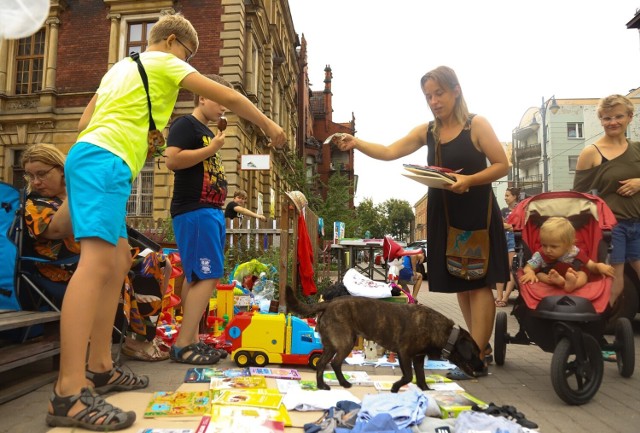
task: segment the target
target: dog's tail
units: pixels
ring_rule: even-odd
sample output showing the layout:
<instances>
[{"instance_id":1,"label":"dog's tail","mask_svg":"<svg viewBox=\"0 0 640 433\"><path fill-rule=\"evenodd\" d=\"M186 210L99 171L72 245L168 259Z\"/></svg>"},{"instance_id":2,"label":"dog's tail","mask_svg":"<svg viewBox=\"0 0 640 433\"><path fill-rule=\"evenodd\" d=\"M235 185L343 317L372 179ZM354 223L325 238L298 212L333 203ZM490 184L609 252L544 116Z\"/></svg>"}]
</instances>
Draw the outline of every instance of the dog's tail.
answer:
<instances>
[{"instance_id":1,"label":"dog's tail","mask_svg":"<svg viewBox=\"0 0 640 433\"><path fill-rule=\"evenodd\" d=\"M306 304L300 301L297 297L292 287L287 285L286 288L286 305L288 312L292 312L306 317L315 315L322 312L326 307L326 302L311 304Z\"/></svg>"}]
</instances>

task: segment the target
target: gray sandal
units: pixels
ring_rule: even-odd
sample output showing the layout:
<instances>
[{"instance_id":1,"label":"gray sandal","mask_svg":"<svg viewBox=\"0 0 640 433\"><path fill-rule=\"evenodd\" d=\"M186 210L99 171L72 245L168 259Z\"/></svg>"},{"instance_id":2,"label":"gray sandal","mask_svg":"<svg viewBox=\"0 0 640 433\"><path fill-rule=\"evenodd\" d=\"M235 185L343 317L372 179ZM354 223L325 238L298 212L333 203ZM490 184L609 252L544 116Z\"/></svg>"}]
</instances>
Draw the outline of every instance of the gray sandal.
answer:
<instances>
[{"instance_id":1,"label":"gray sandal","mask_svg":"<svg viewBox=\"0 0 640 433\"><path fill-rule=\"evenodd\" d=\"M96 394L102 395L110 392L123 391L129 391L146 388L149 384L149 377L144 375L138 376L131 372L126 372L119 367L115 367L111 370L103 373L98 373L87 370L86 373L86 377L93 383ZM118 375L116 379L110 382L114 375Z\"/></svg>"},{"instance_id":2,"label":"gray sandal","mask_svg":"<svg viewBox=\"0 0 640 433\"><path fill-rule=\"evenodd\" d=\"M132 411L125 412L118 408L111 405L99 396L94 394L87 388L82 388L80 393L67 397L62 397L57 395L54 389L50 398L53 413L48 413L46 417L47 424L52 427L62 427L81 428L94 431L112 431L125 429L133 424L136 419L136 414ZM78 400L86 407L73 416L68 415L69 411Z\"/></svg>"}]
</instances>

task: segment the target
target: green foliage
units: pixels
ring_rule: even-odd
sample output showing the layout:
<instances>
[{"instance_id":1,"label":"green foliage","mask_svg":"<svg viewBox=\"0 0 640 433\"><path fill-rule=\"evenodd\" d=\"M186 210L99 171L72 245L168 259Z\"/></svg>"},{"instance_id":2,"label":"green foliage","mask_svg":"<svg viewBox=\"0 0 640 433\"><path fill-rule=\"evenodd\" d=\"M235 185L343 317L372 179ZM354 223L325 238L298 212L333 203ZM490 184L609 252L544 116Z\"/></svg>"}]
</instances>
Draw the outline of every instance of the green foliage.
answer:
<instances>
[{"instance_id":1,"label":"green foliage","mask_svg":"<svg viewBox=\"0 0 640 433\"><path fill-rule=\"evenodd\" d=\"M338 221L345 222L345 231L348 235L348 237L352 237L357 225L355 215L355 210L349 207L350 199L350 183L348 177L337 173L330 176L326 191L327 191L327 199L319 204L319 206L315 209L318 216L323 218L325 222L325 239L331 239L333 235L333 222Z\"/></svg>"},{"instance_id":2,"label":"green foliage","mask_svg":"<svg viewBox=\"0 0 640 433\"><path fill-rule=\"evenodd\" d=\"M282 192L295 191L301 191L307 199L310 208L315 211L323 199L318 195L316 186L319 182L319 176L316 174L308 178L305 162L293 152L289 151L284 154L283 162L279 163L284 182L282 183L288 188Z\"/></svg>"},{"instance_id":3,"label":"green foliage","mask_svg":"<svg viewBox=\"0 0 640 433\"><path fill-rule=\"evenodd\" d=\"M413 209L407 200L389 199L382 204L385 210L389 226L389 233L396 239L404 239L410 234L410 224L414 219Z\"/></svg>"},{"instance_id":4,"label":"green foliage","mask_svg":"<svg viewBox=\"0 0 640 433\"><path fill-rule=\"evenodd\" d=\"M355 221L356 227L354 230L354 237L364 238L365 231L369 231L372 238L382 238L385 234L389 232L387 221L385 214L384 209L381 205L374 205L372 198L366 198L356 207L356 216Z\"/></svg>"}]
</instances>

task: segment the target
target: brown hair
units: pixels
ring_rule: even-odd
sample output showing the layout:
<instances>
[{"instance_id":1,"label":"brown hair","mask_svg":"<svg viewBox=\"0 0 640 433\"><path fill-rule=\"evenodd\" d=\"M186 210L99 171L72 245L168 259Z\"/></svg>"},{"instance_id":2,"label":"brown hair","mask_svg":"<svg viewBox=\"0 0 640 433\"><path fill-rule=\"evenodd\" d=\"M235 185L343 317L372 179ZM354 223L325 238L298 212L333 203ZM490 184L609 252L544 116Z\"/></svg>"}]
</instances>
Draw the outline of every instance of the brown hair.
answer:
<instances>
[{"instance_id":1,"label":"brown hair","mask_svg":"<svg viewBox=\"0 0 640 433\"><path fill-rule=\"evenodd\" d=\"M547 239L551 238L556 239L566 245L573 245L575 242L575 230L572 224L565 217L549 217L542 225L540 229L540 239Z\"/></svg>"},{"instance_id":2,"label":"brown hair","mask_svg":"<svg viewBox=\"0 0 640 433\"><path fill-rule=\"evenodd\" d=\"M181 13L177 13L173 14L166 14L161 16L158 21L154 24L149 33L149 44L155 44L166 39L173 34L183 43L190 45L194 48L193 53L197 52L199 44L198 36L196 31L192 24Z\"/></svg>"},{"instance_id":3,"label":"brown hair","mask_svg":"<svg viewBox=\"0 0 640 433\"><path fill-rule=\"evenodd\" d=\"M601 99L598 105L597 109L598 117L600 118L603 111L611 109L619 105L623 105L626 109L628 115L634 115L634 106L632 102L627 97L618 94L614 94Z\"/></svg>"},{"instance_id":4,"label":"brown hair","mask_svg":"<svg viewBox=\"0 0 640 433\"><path fill-rule=\"evenodd\" d=\"M469 111L466 104L459 81L455 72L452 68L445 66L440 66L428 72L421 78L420 83L421 89L423 89L425 84L428 80L433 80L442 87L450 91L454 91L457 87L459 91L459 95L456 99L454 110L454 118L460 123L464 125L469 115ZM433 133L435 138L438 138L438 132L441 122L432 111L435 121L434 120Z\"/></svg>"},{"instance_id":5,"label":"brown hair","mask_svg":"<svg viewBox=\"0 0 640 433\"><path fill-rule=\"evenodd\" d=\"M216 74L204 74L202 75L224 86L231 88L233 88L233 87L227 80ZM194 105L196 108L199 104L200 95L194 93Z\"/></svg>"},{"instance_id":6,"label":"brown hair","mask_svg":"<svg viewBox=\"0 0 640 433\"><path fill-rule=\"evenodd\" d=\"M238 197L245 199L247 199L248 194L247 193L247 192L241 189L237 189L239 190L236 190L233 197L235 198Z\"/></svg>"},{"instance_id":7,"label":"brown hair","mask_svg":"<svg viewBox=\"0 0 640 433\"><path fill-rule=\"evenodd\" d=\"M516 197L516 201L519 201L520 197L521 189L516 187L510 187L506 189L511 195Z\"/></svg>"}]
</instances>

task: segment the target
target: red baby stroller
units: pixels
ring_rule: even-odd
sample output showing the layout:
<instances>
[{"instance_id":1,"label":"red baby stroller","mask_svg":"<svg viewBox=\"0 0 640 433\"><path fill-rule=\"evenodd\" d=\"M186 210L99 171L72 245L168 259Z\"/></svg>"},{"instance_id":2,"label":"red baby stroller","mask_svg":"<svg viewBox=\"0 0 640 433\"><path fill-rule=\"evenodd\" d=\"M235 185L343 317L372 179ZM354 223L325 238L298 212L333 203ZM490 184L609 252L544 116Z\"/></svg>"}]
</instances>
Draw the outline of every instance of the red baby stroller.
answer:
<instances>
[{"instance_id":1,"label":"red baby stroller","mask_svg":"<svg viewBox=\"0 0 640 433\"><path fill-rule=\"evenodd\" d=\"M514 209L509 218L516 234L516 253L514 269L519 295L512 312L521 327L514 337L507 332L507 314L500 311L496 317L494 347L496 365L504 365L507 344L537 345L546 352L553 353L551 364L551 378L554 389L558 396L568 404L579 405L588 402L597 392L602 382L604 365L602 350L616 351L619 375L629 377L633 374L635 362L634 339L632 325L628 318L618 318L615 322L615 340L609 344L604 336L605 320L603 314L609 302L612 277L592 276L586 285L569 294L560 288L540 282L528 284L519 283L519 277L526 262L540 246L539 228L546 219L553 216L562 216L570 220L576 230L576 245L594 261L605 262L610 248L610 230L616 223L613 213L598 196L569 191L543 193L524 200Z\"/></svg>"}]
</instances>

